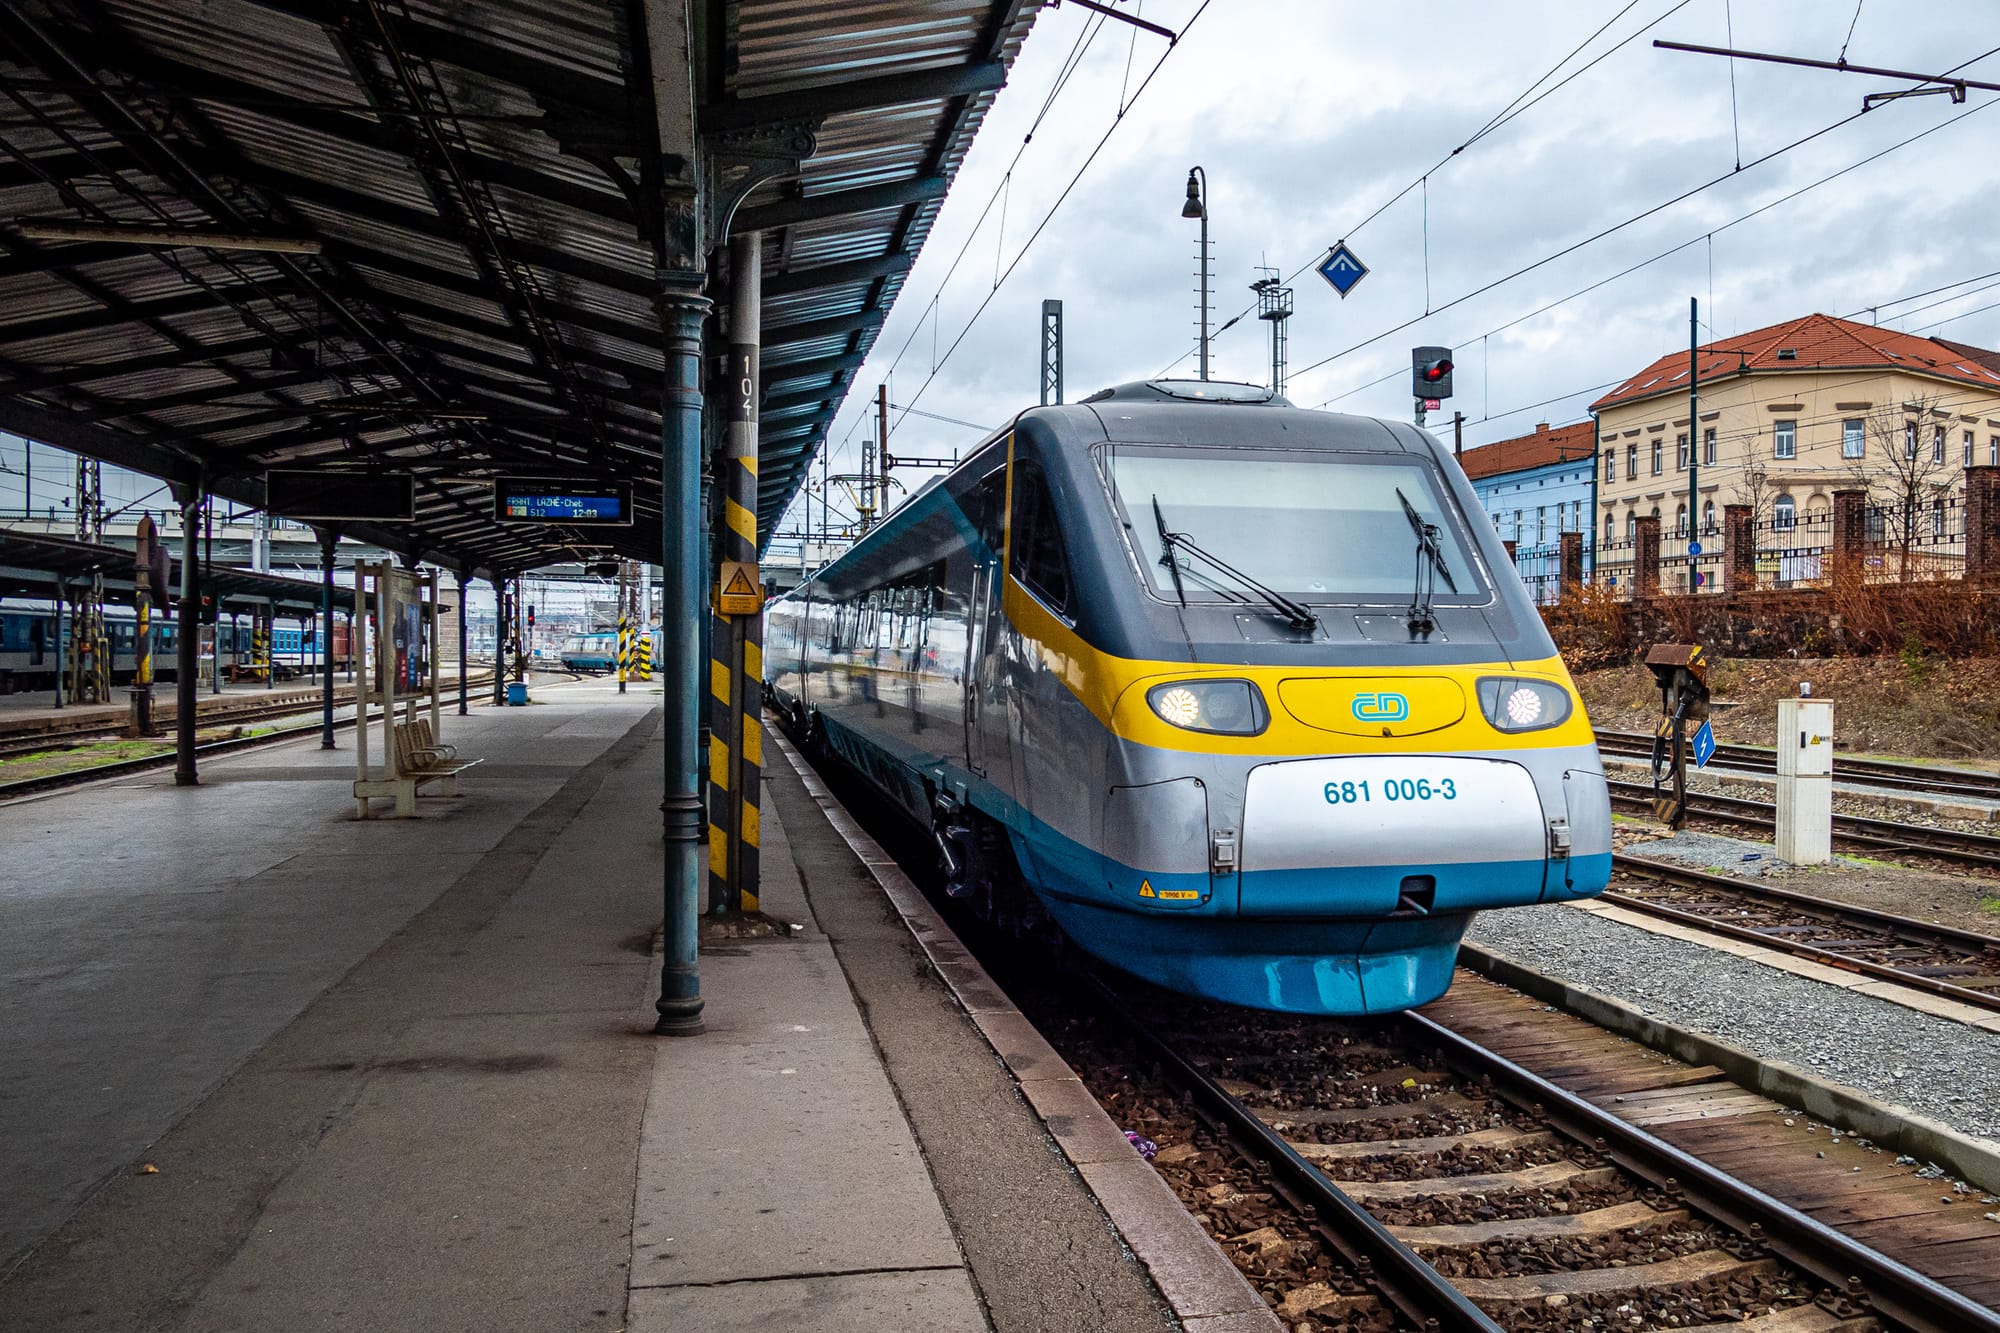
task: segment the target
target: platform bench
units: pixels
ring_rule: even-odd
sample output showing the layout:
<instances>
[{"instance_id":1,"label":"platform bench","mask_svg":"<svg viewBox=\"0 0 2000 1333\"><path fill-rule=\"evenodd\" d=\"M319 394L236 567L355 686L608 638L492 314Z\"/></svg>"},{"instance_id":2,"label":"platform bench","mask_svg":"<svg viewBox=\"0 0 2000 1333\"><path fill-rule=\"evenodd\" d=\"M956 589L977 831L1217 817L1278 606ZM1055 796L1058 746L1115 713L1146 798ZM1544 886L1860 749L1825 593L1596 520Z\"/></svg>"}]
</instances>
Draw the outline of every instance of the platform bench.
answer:
<instances>
[{"instance_id":1,"label":"platform bench","mask_svg":"<svg viewBox=\"0 0 2000 1333\"><path fill-rule=\"evenodd\" d=\"M369 817L368 800L375 797L394 797L397 818L415 817L415 800L421 788L434 787L428 794L449 797L459 796L456 780L458 776L484 762L484 758L458 761L455 748L435 743L428 719L393 725L398 776L354 781L353 790L361 818Z\"/></svg>"}]
</instances>

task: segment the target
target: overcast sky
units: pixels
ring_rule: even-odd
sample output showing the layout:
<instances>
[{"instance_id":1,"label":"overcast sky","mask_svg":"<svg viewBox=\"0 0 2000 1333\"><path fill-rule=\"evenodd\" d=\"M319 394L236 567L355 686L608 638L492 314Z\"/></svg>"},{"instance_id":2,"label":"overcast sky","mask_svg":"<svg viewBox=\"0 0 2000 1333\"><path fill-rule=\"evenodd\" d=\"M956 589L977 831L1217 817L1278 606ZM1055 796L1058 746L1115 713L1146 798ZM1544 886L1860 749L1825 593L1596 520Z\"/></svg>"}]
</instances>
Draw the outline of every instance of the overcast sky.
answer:
<instances>
[{"instance_id":1,"label":"overcast sky","mask_svg":"<svg viewBox=\"0 0 2000 1333\"><path fill-rule=\"evenodd\" d=\"M1406 418L1409 347L1430 342L1457 348L1456 408L1468 414L1467 446L1581 418L1603 389L1687 341L1687 299L1701 299L1704 342L1816 311L2000 347L2000 283L2000 116L1991 93L1901 99L1854 119L1866 93L1909 86L1892 79L1745 62L1729 60L1653 49L1654 38L1726 46L1763 51L1871 65L1999 80L2000 16L1992 0L1861 1L1785 0L1641 0L1391 3L1384 0L1212 0L1144 0L1143 17L1186 33L1162 64L1166 41L1071 4L1042 12L831 435L834 471L854 471L876 384L888 379L893 403L989 426L1038 401L1036 324L1044 297L1065 302L1068 397L1163 372L1194 375L1196 222L1180 217L1187 171L1198 162L1209 176L1214 325L1245 310L1260 263L1296 275L1289 395L1298 406ZM1215 339L1213 377L1265 382L1269 372L1268 328L1251 315ZM895 412L894 453L946 456L980 438L967 428ZM1343 237L1372 271L1344 302L1309 266ZM1602 55L1601 61L1452 155L1562 61L1546 89ZM1743 222L1744 215L1848 167L1847 173ZM1584 241L1575 251L1473 297L1467 295ZM1058 207L1055 203L1112 124L1116 130ZM1915 300L1916 293L1992 273L1996 275ZM1614 280L1612 276L1683 244L1687 247Z\"/></svg>"}]
</instances>

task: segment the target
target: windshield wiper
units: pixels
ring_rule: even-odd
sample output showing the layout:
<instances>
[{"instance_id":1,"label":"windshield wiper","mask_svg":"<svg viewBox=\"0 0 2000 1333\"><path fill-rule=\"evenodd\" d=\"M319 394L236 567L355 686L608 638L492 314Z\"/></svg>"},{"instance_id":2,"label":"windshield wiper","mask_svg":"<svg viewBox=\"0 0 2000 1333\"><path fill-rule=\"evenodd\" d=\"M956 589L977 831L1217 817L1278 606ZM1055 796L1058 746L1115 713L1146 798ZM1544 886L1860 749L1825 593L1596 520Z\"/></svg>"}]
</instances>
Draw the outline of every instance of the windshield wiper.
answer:
<instances>
[{"instance_id":1,"label":"windshield wiper","mask_svg":"<svg viewBox=\"0 0 2000 1333\"><path fill-rule=\"evenodd\" d=\"M1408 624L1412 634L1428 634L1436 628L1432 605L1435 589L1435 576L1441 575L1451 592L1458 591L1444 559L1439 541L1441 533L1438 526L1424 521L1398 486L1396 491L1407 519L1417 538L1416 564L1412 604L1408 614Z\"/></svg>"},{"instance_id":2,"label":"windshield wiper","mask_svg":"<svg viewBox=\"0 0 2000 1333\"><path fill-rule=\"evenodd\" d=\"M1169 569L1177 596L1181 606L1185 607L1187 603L1179 563L1175 555L1175 536L1168 530L1156 494L1151 501L1162 548L1161 562Z\"/></svg>"},{"instance_id":3,"label":"windshield wiper","mask_svg":"<svg viewBox=\"0 0 2000 1333\"><path fill-rule=\"evenodd\" d=\"M1170 531L1166 525L1155 494L1152 501L1163 549L1163 558L1173 575L1176 588L1185 606L1178 563L1172 556L1177 549L1203 561L1264 599L1294 629L1309 630L1318 626L1319 617L1306 606L1275 591L1205 550L1184 534Z\"/></svg>"}]
</instances>

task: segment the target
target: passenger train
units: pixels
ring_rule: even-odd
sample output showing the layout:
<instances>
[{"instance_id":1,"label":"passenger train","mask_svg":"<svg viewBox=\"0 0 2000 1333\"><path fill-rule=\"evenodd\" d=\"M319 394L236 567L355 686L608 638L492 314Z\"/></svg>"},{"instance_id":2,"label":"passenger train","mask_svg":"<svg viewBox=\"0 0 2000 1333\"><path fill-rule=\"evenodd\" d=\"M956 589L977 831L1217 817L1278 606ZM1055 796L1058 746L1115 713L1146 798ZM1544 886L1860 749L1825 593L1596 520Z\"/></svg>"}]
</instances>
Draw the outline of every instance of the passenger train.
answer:
<instances>
[{"instance_id":1,"label":"passenger train","mask_svg":"<svg viewBox=\"0 0 2000 1333\"><path fill-rule=\"evenodd\" d=\"M0 689L53 689L57 670L57 623L54 605L47 600L11 599L0 602ZM272 656L280 680L306 672L321 663L315 625L302 630L297 620L278 619L272 635ZM112 683L129 684L135 670L136 614L130 606L110 604L103 610L112 654ZM171 610L155 609L152 616L154 678L171 681L177 668L178 627ZM233 625L225 613L220 629L222 671L227 678L239 660L247 672L253 660L251 620L240 615ZM343 618L336 618L333 636L334 660L338 669L346 668L348 629ZM69 612L65 609L61 633L66 641L74 633Z\"/></svg>"},{"instance_id":2,"label":"passenger train","mask_svg":"<svg viewBox=\"0 0 2000 1333\"><path fill-rule=\"evenodd\" d=\"M1612 824L1601 760L1573 682L1463 472L1431 436L1406 424L1301 410L1255 386L1159 380L1111 388L1077 404L1028 409L810 580L769 606L765 660L768 696L808 741L837 753L935 836L950 891L1017 922L1045 914L1089 954L1167 988L1252 1007L1308 1013L1380 1013L1422 1004L1446 990L1461 937L1477 910L1595 896L1609 881Z\"/></svg>"},{"instance_id":3,"label":"passenger train","mask_svg":"<svg viewBox=\"0 0 2000 1333\"><path fill-rule=\"evenodd\" d=\"M617 630L600 630L571 635L564 643L559 660L564 668L585 673L613 673L617 666ZM655 626L644 631L650 638L650 663L657 664L661 659L662 646L660 629Z\"/></svg>"}]
</instances>

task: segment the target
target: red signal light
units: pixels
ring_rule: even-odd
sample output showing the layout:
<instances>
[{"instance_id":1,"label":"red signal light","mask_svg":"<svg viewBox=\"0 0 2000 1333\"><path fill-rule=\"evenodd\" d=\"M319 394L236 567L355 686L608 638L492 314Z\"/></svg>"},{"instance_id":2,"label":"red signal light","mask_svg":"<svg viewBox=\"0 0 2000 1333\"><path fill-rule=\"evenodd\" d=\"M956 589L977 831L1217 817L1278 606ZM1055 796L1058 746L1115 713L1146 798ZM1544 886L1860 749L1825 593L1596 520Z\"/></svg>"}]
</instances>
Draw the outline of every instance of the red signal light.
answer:
<instances>
[{"instance_id":1,"label":"red signal light","mask_svg":"<svg viewBox=\"0 0 2000 1333\"><path fill-rule=\"evenodd\" d=\"M1440 381L1454 369L1453 363L1448 358L1430 363L1423 369L1423 377L1426 382L1434 383Z\"/></svg>"}]
</instances>

